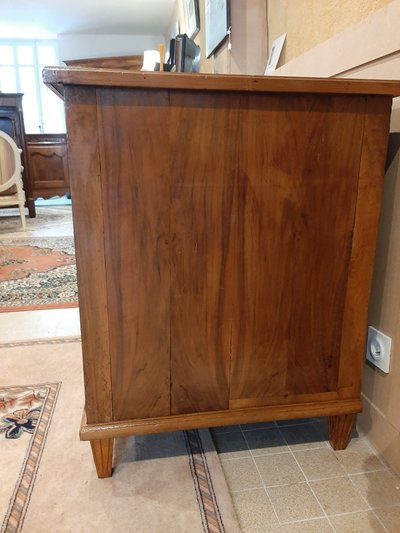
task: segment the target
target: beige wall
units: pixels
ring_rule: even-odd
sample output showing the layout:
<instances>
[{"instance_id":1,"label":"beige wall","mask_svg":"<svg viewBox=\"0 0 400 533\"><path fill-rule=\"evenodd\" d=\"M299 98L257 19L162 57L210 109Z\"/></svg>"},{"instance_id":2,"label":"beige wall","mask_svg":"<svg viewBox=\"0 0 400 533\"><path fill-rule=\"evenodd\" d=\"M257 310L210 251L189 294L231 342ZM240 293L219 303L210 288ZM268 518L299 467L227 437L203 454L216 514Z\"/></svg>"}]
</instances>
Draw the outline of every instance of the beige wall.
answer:
<instances>
[{"instance_id":1,"label":"beige wall","mask_svg":"<svg viewBox=\"0 0 400 533\"><path fill-rule=\"evenodd\" d=\"M310 49L363 19L373 12L387 5L392 0L266 0L268 5L268 16L269 46L278 37L284 33L287 33L286 43L282 53L279 65L286 63Z\"/></svg>"},{"instance_id":2,"label":"beige wall","mask_svg":"<svg viewBox=\"0 0 400 533\"><path fill-rule=\"evenodd\" d=\"M369 437L371 441L396 472L400 474L400 257L400 101L398 97L394 102L391 125L392 134L388 160L389 164L384 181L384 191L369 312L369 323L392 338L392 353L390 374L384 374L372 366L365 365L363 387L364 411L358 418L358 428ZM383 8L370 14L369 16L291 60L277 70L275 75L314 76L334 76L354 78L387 79L400 79L400 33L393 21L400 20L400 0L393 0ZM373 3L358 0L355 4L369 4Z\"/></svg>"}]
</instances>

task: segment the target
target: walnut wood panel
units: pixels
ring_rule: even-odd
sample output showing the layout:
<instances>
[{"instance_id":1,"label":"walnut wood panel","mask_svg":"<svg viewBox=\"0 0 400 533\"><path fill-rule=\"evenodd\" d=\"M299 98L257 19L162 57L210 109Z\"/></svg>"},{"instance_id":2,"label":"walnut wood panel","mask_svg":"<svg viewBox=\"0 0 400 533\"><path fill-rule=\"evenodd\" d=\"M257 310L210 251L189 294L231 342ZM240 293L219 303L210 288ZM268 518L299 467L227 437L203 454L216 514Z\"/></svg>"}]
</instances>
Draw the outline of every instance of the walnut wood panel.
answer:
<instances>
[{"instance_id":1,"label":"walnut wood panel","mask_svg":"<svg viewBox=\"0 0 400 533\"><path fill-rule=\"evenodd\" d=\"M365 356L366 327L368 312L368 307L380 210L385 161L388 144L388 136L390 117L391 99L383 97L368 97L366 110L362 152L361 156L356 215L352 245L351 259L348 278L340 355L339 381L340 385L339 398L359 397L361 390L361 382Z\"/></svg>"},{"instance_id":2,"label":"walnut wood panel","mask_svg":"<svg viewBox=\"0 0 400 533\"><path fill-rule=\"evenodd\" d=\"M69 187L68 172L67 149L65 135L33 134L26 136L28 156L33 193L34 197L49 197L57 195L61 196L70 191Z\"/></svg>"},{"instance_id":3,"label":"walnut wood panel","mask_svg":"<svg viewBox=\"0 0 400 533\"><path fill-rule=\"evenodd\" d=\"M166 91L118 91L100 90L99 95L99 126L101 138L102 189L104 206L107 284L109 307L110 343L114 419L135 418L166 415L170 413L170 310L169 233L169 217L170 175L168 166L170 155L166 141L166 127L168 123L168 95Z\"/></svg>"},{"instance_id":4,"label":"walnut wood panel","mask_svg":"<svg viewBox=\"0 0 400 533\"><path fill-rule=\"evenodd\" d=\"M71 188L71 193L74 199L73 214L81 328L86 406L87 419L89 423L112 420L112 400L108 325L104 237L104 217L100 183L100 162L98 134L96 90L91 88L67 88L66 113L67 127L73 134L68 139L68 152Z\"/></svg>"},{"instance_id":5,"label":"walnut wood panel","mask_svg":"<svg viewBox=\"0 0 400 533\"><path fill-rule=\"evenodd\" d=\"M363 80L335 78L312 78L261 76L219 75L157 72L130 72L119 70L93 69L84 69L77 67L53 67L43 69L43 79L57 95L62 95L64 85L84 85L122 87L140 87L144 88L167 89L230 91L296 93L374 94L385 94L391 96L400 96L400 81L384 80Z\"/></svg>"},{"instance_id":6,"label":"walnut wood panel","mask_svg":"<svg viewBox=\"0 0 400 533\"><path fill-rule=\"evenodd\" d=\"M230 399L286 396L337 391L338 361L344 301L353 227L363 126L364 99L356 97L318 96L258 96L243 100L243 108L240 120L240 145L243 149L239 163L237 191L237 208L239 251L236 261L238 272L235 329L237 333L233 342Z\"/></svg>"},{"instance_id":7,"label":"walnut wood panel","mask_svg":"<svg viewBox=\"0 0 400 533\"><path fill-rule=\"evenodd\" d=\"M236 180L238 147L236 131L239 114L239 95L231 94L204 95L200 102L195 93L171 94L171 138L175 140L171 171L173 182L171 204L171 234L173 241L171 256L171 414L222 409L229 407L229 372L231 352L231 341L234 325L231 318L233 304L230 292L234 274L236 255L230 252L230 245L236 247L237 243L231 236L231 231L235 231L235 224L231 225L234 185Z\"/></svg>"}]
</instances>

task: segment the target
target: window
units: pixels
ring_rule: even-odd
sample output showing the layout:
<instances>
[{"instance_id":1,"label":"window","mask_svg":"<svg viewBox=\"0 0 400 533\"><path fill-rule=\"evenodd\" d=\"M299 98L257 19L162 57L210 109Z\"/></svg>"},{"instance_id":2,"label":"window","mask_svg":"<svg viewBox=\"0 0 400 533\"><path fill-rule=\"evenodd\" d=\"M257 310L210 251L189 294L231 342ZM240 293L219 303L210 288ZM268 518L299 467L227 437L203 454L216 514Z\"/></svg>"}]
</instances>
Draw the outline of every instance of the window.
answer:
<instances>
[{"instance_id":1,"label":"window","mask_svg":"<svg viewBox=\"0 0 400 533\"><path fill-rule=\"evenodd\" d=\"M42 70L44 66L53 66L59 63L57 55L57 41L10 41L0 40L0 90L5 93L14 93L19 92L24 94L23 101L23 106L25 129L27 133L60 133L65 132L65 125L63 104L60 98L44 85L42 78Z\"/></svg>"}]
</instances>

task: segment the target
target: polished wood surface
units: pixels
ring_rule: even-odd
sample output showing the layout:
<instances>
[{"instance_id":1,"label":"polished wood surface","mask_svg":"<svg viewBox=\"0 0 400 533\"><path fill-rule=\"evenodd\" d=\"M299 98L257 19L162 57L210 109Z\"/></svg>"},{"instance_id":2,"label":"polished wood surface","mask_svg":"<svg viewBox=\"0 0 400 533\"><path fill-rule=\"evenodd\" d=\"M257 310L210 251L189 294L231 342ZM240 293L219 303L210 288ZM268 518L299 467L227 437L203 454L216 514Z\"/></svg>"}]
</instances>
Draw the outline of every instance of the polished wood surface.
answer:
<instances>
[{"instance_id":1,"label":"polished wood surface","mask_svg":"<svg viewBox=\"0 0 400 533\"><path fill-rule=\"evenodd\" d=\"M311 78L264 76L250 76L228 75L155 72L129 72L121 70L71 67L53 67L43 69L43 79L56 93L62 94L64 85L84 85L120 87L136 87L162 89L169 89L226 91L300 93L370 94L377 95L400 96L400 81L384 80L364 80L337 78Z\"/></svg>"},{"instance_id":2,"label":"polished wood surface","mask_svg":"<svg viewBox=\"0 0 400 533\"><path fill-rule=\"evenodd\" d=\"M26 134L26 142L30 175L33 195L35 199L36 197L49 198L57 195L62 196L70 191L69 185L66 134Z\"/></svg>"},{"instance_id":3,"label":"polished wood surface","mask_svg":"<svg viewBox=\"0 0 400 533\"><path fill-rule=\"evenodd\" d=\"M336 447L344 443L349 417L361 410L360 392L366 318L388 132L392 90L400 92L400 83L326 80L260 80L261 91L253 92L258 78L187 76L186 87L158 72L149 78L129 73L128 87L120 87L121 72L97 72L88 86L88 70L64 72L68 138L68 155L73 205L81 313L87 421L82 426L81 439L100 440L135 434L296 417L328 416L332 418L330 437ZM205 90L221 82L228 90ZM59 70L46 73L48 80L61 75ZM101 453L93 456L102 472Z\"/></svg>"},{"instance_id":4,"label":"polished wood surface","mask_svg":"<svg viewBox=\"0 0 400 533\"><path fill-rule=\"evenodd\" d=\"M24 169L22 176L27 206L30 218L34 218L36 214L31 182L30 171L28 161L26 139L23 114L22 103L23 94L19 93L0 93L0 130L4 131L14 139L18 147L22 150L21 157L21 162Z\"/></svg>"}]
</instances>

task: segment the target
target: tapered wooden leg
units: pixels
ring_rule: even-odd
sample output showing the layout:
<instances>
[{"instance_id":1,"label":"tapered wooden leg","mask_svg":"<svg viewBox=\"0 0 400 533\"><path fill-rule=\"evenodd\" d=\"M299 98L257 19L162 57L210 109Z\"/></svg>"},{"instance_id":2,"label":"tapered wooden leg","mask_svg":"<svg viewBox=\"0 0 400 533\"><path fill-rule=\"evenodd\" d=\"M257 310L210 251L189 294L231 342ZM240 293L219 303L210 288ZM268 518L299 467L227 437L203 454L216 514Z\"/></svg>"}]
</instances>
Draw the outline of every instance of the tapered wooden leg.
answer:
<instances>
[{"instance_id":1,"label":"tapered wooden leg","mask_svg":"<svg viewBox=\"0 0 400 533\"><path fill-rule=\"evenodd\" d=\"M103 439L99 440L91 440L90 442L94 461L96 468L98 478L102 478L111 477L112 473L113 449L114 443L114 439Z\"/></svg>"},{"instance_id":2,"label":"tapered wooden leg","mask_svg":"<svg viewBox=\"0 0 400 533\"><path fill-rule=\"evenodd\" d=\"M350 438L351 431L353 427L356 415L355 413L329 417L329 441L331 445L334 450L342 450L346 448L349 442Z\"/></svg>"}]
</instances>

